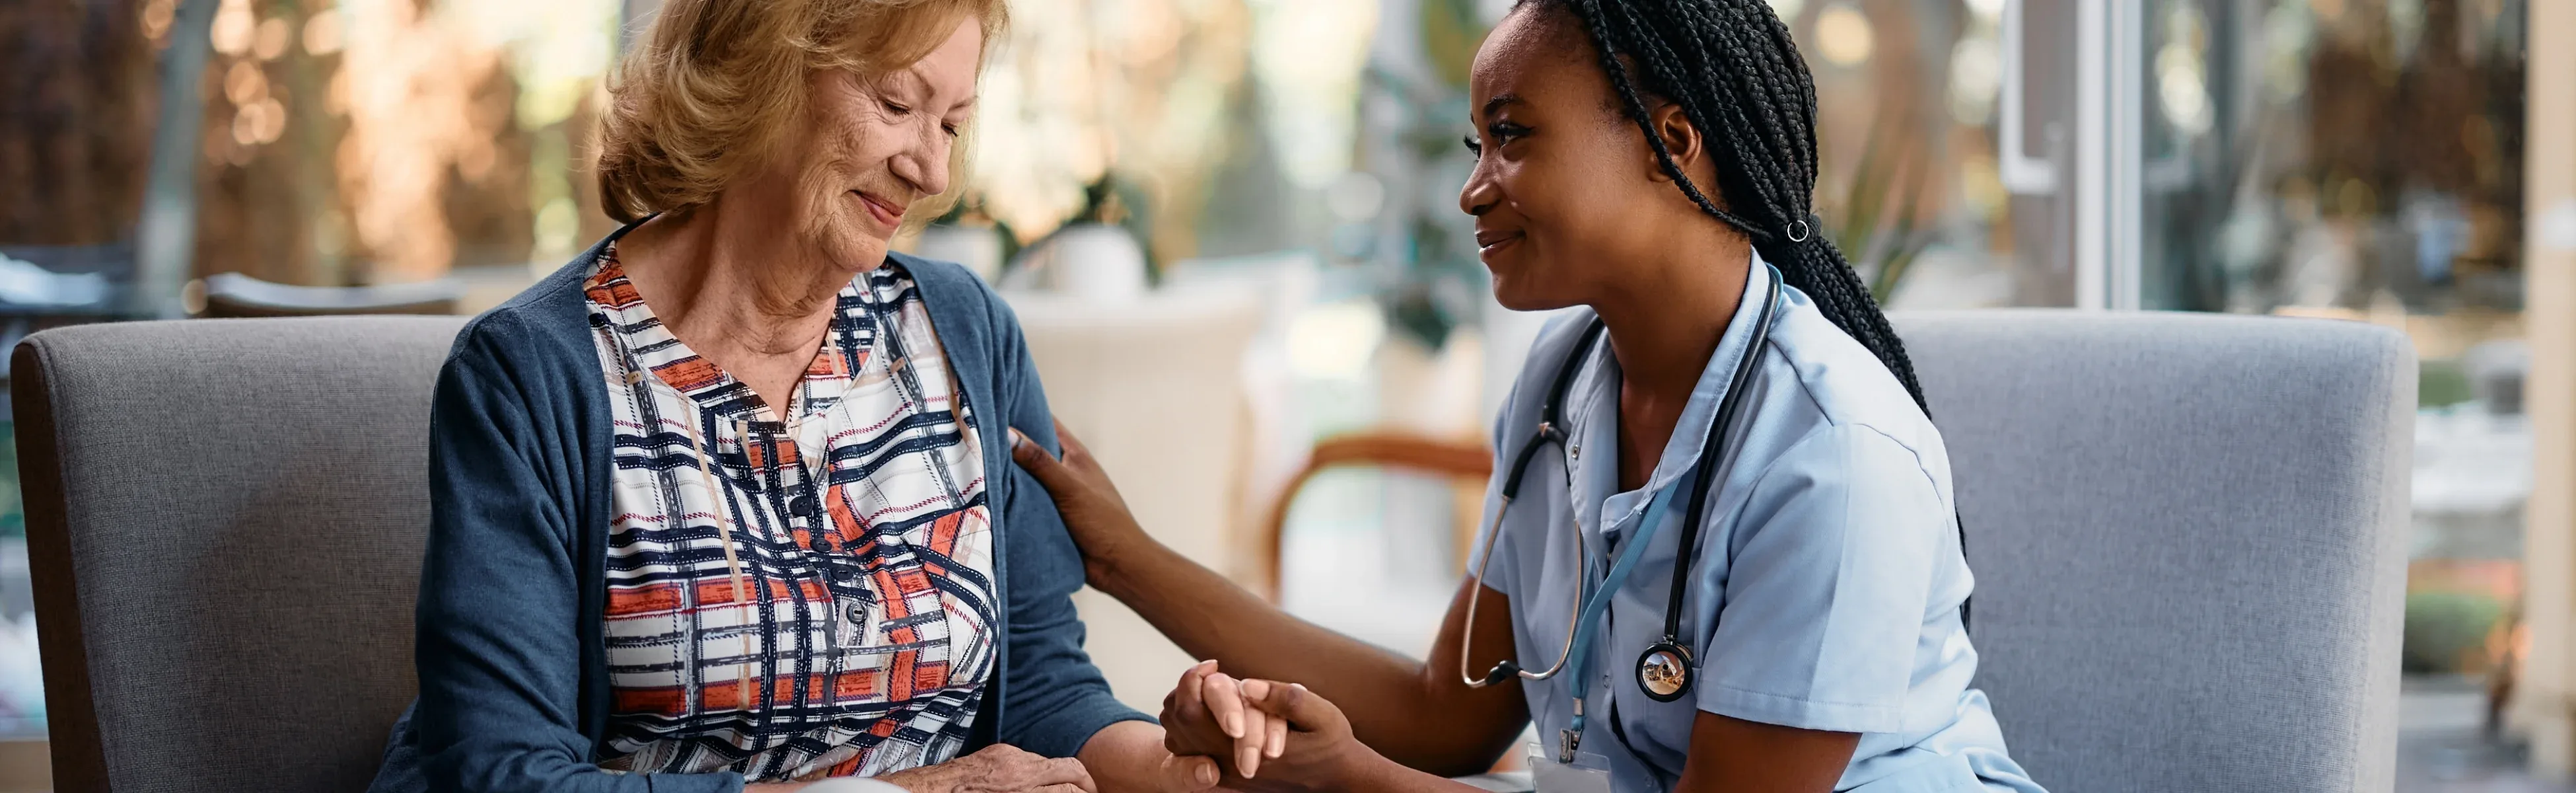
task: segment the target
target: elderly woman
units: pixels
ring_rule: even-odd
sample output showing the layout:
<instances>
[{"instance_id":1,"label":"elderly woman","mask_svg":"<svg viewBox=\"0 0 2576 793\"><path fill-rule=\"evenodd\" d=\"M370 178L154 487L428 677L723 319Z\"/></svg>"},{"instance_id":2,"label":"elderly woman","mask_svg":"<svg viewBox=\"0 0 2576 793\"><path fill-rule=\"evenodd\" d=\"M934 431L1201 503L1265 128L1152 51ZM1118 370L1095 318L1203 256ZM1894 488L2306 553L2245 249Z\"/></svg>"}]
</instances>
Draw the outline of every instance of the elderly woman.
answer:
<instances>
[{"instance_id":1,"label":"elderly woman","mask_svg":"<svg viewBox=\"0 0 2576 793\"><path fill-rule=\"evenodd\" d=\"M419 701L395 730L375 791L788 791L825 777L867 777L911 791L1199 791L1218 779L1211 760L1170 755L1160 726L1117 703L1086 655L1071 596L1084 569L1046 492L1010 459L1011 427L1052 445L1048 408L1012 312L964 268L888 252L899 230L952 202L984 51L1006 22L1000 0L668 0L621 71L600 147L599 184L610 213L628 224L525 293L472 322L457 340L433 397L432 519L418 612Z\"/></svg>"}]
</instances>

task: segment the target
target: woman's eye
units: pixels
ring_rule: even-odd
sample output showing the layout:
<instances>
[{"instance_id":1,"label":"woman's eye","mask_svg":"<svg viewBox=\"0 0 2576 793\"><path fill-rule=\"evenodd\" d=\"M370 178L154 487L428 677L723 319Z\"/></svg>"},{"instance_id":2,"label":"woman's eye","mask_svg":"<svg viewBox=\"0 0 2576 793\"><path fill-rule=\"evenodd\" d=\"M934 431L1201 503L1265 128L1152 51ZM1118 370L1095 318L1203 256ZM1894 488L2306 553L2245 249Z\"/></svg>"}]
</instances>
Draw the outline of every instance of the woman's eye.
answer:
<instances>
[{"instance_id":1,"label":"woman's eye","mask_svg":"<svg viewBox=\"0 0 2576 793\"><path fill-rule=\"evenodd\" d=\"M960 132L959 126L955 124L943 123L941 126L946 135L951 138L955 138L959 136Z\"/></svg>"},{"instance_id":2,"label":"woman's eye","mask_svg":"<svg viewBox=\"0 0 2576 793\"><path fill-rule=\"evenodd\" d=\"M911 112L911 108L907 106L894 102L881 100L881 103L885 110L891 114L898 116L908 116Z\"/></svg>"}]
</instances>

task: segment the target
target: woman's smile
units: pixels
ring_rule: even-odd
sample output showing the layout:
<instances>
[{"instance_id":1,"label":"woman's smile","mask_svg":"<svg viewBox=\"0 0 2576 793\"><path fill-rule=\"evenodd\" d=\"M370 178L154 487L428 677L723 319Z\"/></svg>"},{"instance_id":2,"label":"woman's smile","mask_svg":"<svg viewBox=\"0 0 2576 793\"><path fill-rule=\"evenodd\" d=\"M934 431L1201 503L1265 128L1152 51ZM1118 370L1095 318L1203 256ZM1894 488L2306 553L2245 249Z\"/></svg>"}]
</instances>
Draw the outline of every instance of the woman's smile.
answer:
<instances>
[{"instance_id":1,"label":"woman's smile","mask_svg":"<svg viewBox=\"0 0 2576 793\"><path fill-rule=\"evenodd\" d=\"M854 190L850 192L858 198L867 211L870 217L883 227L881 231L890 235L900 226L905 212L904 206L865 191Z\"/></svg>"},{"instance_id":2,"label":"woman's smile","mask_svg":"<svg viewBox=\"0 0 2576 793\"><path fill-rule=\"evenodd\" d=\"M1489 266L1494 264L1494 257L1525 239L1525 233L1517 231L1505 232L1492 232L1479 230L1475 236L1479 251L1479 258Z\"/></svg>"}]
</instances>

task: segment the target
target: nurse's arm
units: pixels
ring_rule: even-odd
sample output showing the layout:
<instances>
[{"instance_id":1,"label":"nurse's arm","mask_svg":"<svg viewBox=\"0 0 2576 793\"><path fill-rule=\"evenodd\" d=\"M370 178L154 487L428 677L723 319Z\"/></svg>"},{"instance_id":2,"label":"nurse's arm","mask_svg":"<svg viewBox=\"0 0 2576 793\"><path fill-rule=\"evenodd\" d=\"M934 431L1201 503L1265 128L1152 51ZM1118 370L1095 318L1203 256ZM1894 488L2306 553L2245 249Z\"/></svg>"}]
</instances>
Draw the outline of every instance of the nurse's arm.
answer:
<instances>
[{"instance_id":1,"label":"nurse's arm","mask_svg":"<svg viewBox=\"0 0 2576 793\"><path fill-rule=\"evenodd\" d=\"M1462 584L1426 663L1355 640L1293 616L1154 540L1138 526L1111 482L1076 437L1057 426L1065 452L1060 460L1028 441L1015 442L1013 458L1046 486L1085 560L1087 583L1124 603L1196 659L1215 659L1228 675L1302 684L1342 708L1358 741L1402 766L1445 776L1483 773L1508 750L1529 720L1518 685L1470 689L1459 677L1458 638L1467 628L1464 609L1473 584ZM1502 659L1513 643L1509 604L1501 594L1486 588L1474 631L1480 671Z\"/></svg>"},{"instance_id":2,"label":"nurse's arm","mask_svg":"<svg viewBox=\"0 0 2576 793\"><path fill-rule=\"evenodd\" d=\"M1776 791L1782 793L1830 793L1848 766L1861 736L1856 733L1814 731L1755 722L1699 711L1694 722L1688 756L1675 793L1716 793L1720 791Z\"/></svg>"}]
</instances>

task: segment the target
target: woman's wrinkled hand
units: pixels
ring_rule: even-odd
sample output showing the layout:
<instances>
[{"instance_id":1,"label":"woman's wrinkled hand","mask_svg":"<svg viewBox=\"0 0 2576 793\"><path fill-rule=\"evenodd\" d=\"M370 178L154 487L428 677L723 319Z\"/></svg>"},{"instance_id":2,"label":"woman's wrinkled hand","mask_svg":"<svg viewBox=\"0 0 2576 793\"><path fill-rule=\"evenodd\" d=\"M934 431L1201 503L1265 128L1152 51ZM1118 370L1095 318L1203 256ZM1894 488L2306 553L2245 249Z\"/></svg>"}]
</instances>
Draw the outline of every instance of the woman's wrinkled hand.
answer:
<instances>
[{"instance_id":1,"label":"woman's wrinkled hand","mask_svg":"<svg viewBox=\"0 0 2576 793\"><path fill-rule=\"evenodd\" d=\"M1122 551L1152 541L1132 516L1113 482L1084 445L1057 421L1054 429L1064 451L1059 459L1015 429L1011 430L1013 459L1037 478L1048 492L1072 538L1084 558L1087 573L1095 580L1105 577Z\"/></svg>"},{"instance_id":2,"label":"woman's wrinkled hand","mask_svg":"<svg viewBox=\"0 0 2576 793\"><path fill-rule=\"evenodd\" d=\"M934 765L917 767L877 777L881 781L899 786L912 793L1098 793L1097 787L1086 769L1079 761L1069 758L1047 758L1009 746L996 744L969 755Z\"/></svg>"}]
</instances>

